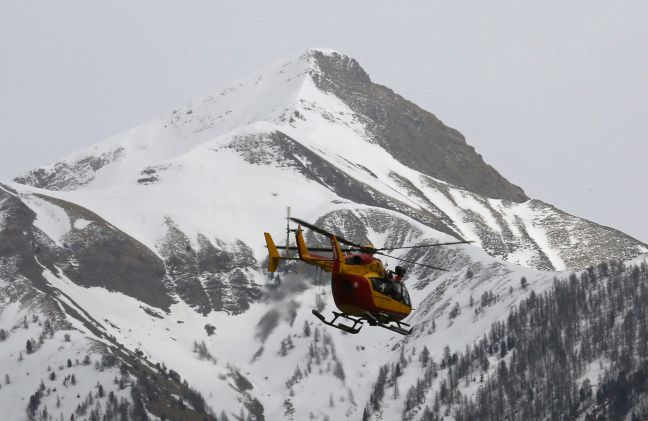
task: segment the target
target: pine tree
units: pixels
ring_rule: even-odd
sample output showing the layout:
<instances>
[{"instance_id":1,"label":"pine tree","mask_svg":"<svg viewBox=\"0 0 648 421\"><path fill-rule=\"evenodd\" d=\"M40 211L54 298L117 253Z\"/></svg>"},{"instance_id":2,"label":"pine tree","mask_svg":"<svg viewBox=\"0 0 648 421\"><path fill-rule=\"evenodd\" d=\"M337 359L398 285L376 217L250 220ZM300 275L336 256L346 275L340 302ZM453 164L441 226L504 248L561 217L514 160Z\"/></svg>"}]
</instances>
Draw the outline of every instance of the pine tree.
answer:
<instances>
[{"instance_id":1,"label":"pine tree","mask_svg":"<svg viewBox=\"0 0 648 421\"><path fill-rule=\"evenodd\" d=\"M365 407L363 410L362 421L369 421L369 416L370 416L367 408Z\"/></svg>"},{"instance_id":2,"label":"pine tree","mask_svg":"<svg viewBox=\"0 0 648 421\"><path fill-rule=\"evenodd\" d=\"M407 366L407 360L405 357L404 351L405 351L404 346L401 346L401 349L399 357L399 363L401 366L403 368Z\"/></svg>"},{"instance_id":3,"label":"pine tree","mask_svg":"<svg viewBox=\"0 0 648 421\"><path fill-rule=\"evenodd\" d=\"M34 416L38 407L40 403L40 394L37 392L30 396L28 405L27 409L29 414L32 416Z\"/></svg>"},{"instance_id":4,"label":"pine tree","mask_svg":"<svg viewBox=\"0 0 648 421\"><path fill-rule=\"evenodd\" d=\"M426 345L424 347L419 356L419 360L422 364L423 367L426 367L430 359L430 352Z\"/></svg>"},{"instance_id":5,"label":"pine tree","mask_svg":"<svg viewBox=\"0 0 648 421\"><path fill-rule=\"evenodd\" d=\"M338 378L344 382L345 378L345 373L342 365L338 359L335 363L334 373L333 371L334 376Z\"/></svg>"}]
</instances>

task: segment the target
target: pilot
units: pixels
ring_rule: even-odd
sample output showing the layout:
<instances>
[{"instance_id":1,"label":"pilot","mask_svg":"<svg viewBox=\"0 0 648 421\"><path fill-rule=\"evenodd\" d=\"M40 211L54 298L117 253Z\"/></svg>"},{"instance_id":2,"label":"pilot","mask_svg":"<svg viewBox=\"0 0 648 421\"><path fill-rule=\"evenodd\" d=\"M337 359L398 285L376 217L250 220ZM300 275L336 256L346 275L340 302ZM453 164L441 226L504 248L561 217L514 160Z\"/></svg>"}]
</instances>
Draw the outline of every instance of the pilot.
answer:
<instances>
[{"instance_id":1,"label":"pilot","mask_svg":"<svg viewBox=\"0 0 648 421\"><path fill-rule=\"evenodd\" d=\"M399 266L396 266L395 268L394 275L395 273L394 280L397 281L402 281L402 279L406 273L406 271L403 267Z\"/></svg>"}]
</instances>

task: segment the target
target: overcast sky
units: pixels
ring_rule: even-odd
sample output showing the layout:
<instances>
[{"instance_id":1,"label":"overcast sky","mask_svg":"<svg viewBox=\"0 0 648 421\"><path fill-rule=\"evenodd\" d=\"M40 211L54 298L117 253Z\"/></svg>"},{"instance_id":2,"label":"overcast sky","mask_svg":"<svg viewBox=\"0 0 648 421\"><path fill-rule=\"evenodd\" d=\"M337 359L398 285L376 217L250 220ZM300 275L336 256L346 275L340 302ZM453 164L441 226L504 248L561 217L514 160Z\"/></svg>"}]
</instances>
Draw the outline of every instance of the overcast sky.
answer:
<instances>
[{"instance_id":1,"label":"overcast sky","mask_svg":"<svg viewBox=\"0 0 648 421\"><path fill-rule=\"evenodd\" d=\"M487 162L533 197L544 200L564 210L619 229L648 243L648 2L556 1L529 2L383 1L143 1L4 1L0 2L0 179L8 179L128 128L153 119L234 78L274 60L295 55L309 47L329 47L356 58L374 80L395 90L462 132Z\"/></svg>"}]
</instances>

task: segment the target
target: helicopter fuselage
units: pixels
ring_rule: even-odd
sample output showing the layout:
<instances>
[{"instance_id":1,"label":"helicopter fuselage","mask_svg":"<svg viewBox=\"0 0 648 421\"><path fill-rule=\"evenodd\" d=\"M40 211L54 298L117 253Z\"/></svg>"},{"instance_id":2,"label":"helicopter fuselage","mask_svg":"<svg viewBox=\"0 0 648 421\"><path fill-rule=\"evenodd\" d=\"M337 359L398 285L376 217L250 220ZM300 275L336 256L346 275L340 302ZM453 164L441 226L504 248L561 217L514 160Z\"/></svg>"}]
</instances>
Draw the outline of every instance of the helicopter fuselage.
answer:
<instances>
[{"instance_id":1,"label":"helicopter fuselage","mask_svg":"<svg viewBox=\"0 0 648 421\"><path fill-rule=\"evenodd\" d=\"M268 271L275 272L280 260L299 260L318 267L331 274L331 287L335 304L342 313L334 313L335 317L333 321L328 321L315 309L312 313L325 323L350 333L357 333L364 319L371 325L377 325L401 334L408 334L412 331L406 329L407 323L402 322L412 311L409 295L401 279L402 274L395 273L386 270L381 260L374 257L373 253L362 252L344 253L335 235L330 233L331 249L316 248L320 251L331 251L334 256L324 256L312 253L305 243L300 226L295 232L298 257L281 256L269 233L264 233L269 252ZM339 316L353 322L351 327L334 323Z\"/></svg>"},{"instance_id":2,"label":"helicopter fuselage","mask_svg":"<svg viewBox=\"0 0 648 421\"><path fill-rule=\"evenodd\" d=\"M411 305L408 292L403 283L388 277L381 261L368 254L358 253L344 256L345 264L339 273L332 273L331 282L332 292L336 306L344 313L354 316L363 317L369 313L375 317L402 320L411 313Z\"/></svg>"}]
</instances>

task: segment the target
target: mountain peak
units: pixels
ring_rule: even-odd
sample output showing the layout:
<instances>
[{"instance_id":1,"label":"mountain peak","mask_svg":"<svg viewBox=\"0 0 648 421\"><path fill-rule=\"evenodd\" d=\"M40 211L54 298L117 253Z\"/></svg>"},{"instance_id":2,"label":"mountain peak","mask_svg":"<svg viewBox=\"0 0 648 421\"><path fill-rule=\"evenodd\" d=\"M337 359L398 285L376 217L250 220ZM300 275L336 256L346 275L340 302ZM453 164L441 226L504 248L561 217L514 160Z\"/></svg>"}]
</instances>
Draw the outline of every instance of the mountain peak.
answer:
<instances>
[{"instance_id":1,"label":"mountain peak","mask_svg":"<svg viewBox=\"0 0 648 421\"><path fill-rule=\"evenodd\" d=\"M329 145L330 152L353 162L371 161L368 150L378 145L399 163L423 174L490 198L522 202L528 199L521 188L509 182L483 160L458 131L447 126L435 116L386 87L372 82L368 74L355 59L332 49L312 48L304 51L296 58L276 62L227 85L174 111L161 120L137 127L78 153L61 162L32 172L15 181L52 189L74 189L92 183L95 188L107 187L117 182L131 182L142 168L186 152L196 146L238 128L260 121L264 121L279 125L301 139L318 146ZM352 149L340 137L340 130L352 128L357 148ZM113 167L113 171L104 171L108 167Z\"/></svg>"},{"instance_id":2,"label":"mountain peak","mask_svg":"<svg viewBox=\"0 0 648 421\"><path fill-rule=\"evenodd\" d=\"M320 53L326 55L337 55L346 56L346 55L334 49L322 47L312 47L314 48L309 48L305 50L305 54L309 54Z\"/></svg>"},{"instance_id":3,"label":"mountain peak","mask_svg":"<svg viewBox=\"0 0 648 421\"><path fill-rule=\"evenodd\" d=\"M79 152L58 163L32 171L15 181L52 189L74 189L92 183L95 188L107 187L118 181L131 181L136 173L160 160L177 156L202 143L241 127L260 121L266 121L291 130L296 129L304 133L329 134L316 142L329 145L341 126L353 127L364 145L371 144L380 146L398 162L421 173L487 197L520 202L528 199L521 188L512 184L482 159L457 130L445 126L436 116L405 99L387 87L372 82L368 74L355 59L332 49L311 47L293 58L266 66L182 107L178 108L161 120L140 126ZM352 150L336 141L342 149L333 152L353 162L365 160L367 146ZM315 112L310 121L304 120L304 114ZM104 171L107 166L115 167L113 171Z\"/></svg>"},{"instance_id":4,"label":"mountain peak","mask_svg":"<svg viewBox=\"0 0 648 421\"><path fill-rule=\"evenodd\" d=\"M324 48L312 48L307 50L301 55L308 59L311 65L311 76L315 76L318 74L323 75L336 80L341 78L348 79L353 79L358 82L367 83L371 83L371 79L364 69L362 68L357 60L336 50Z\"/></svg>"},{"instance_id":5,"label":"mountain peak","mask_svg":"<svg viewBox=\"0 0 648 421\"><path fill-rule=\"evenodd\" d=\"M313 63L309 73L316 87L321 91L337 97L363 121L370 138L382 147L401 163L424 174L490 198L503 199L515 202L522 202L529 199L521 188L511 183L485 162L472 146L468 145L460 132L446 125L434 115L382 85L374 83L357 60L333 50L310 49L303 54Z\"/></svg>"}]
</instances>

